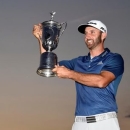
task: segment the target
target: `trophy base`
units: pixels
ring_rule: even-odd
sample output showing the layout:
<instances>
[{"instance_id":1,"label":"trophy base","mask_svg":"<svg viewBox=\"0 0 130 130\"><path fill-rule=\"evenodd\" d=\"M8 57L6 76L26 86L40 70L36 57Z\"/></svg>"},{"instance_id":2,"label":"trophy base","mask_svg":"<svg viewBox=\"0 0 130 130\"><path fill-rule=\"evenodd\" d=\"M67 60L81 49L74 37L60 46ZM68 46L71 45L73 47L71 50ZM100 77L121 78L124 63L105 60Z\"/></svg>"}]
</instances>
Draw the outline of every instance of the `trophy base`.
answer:
<instances>
[{"instance_id":1,"label":"trophy base","mask_svg":"<svg viewBox=\"0 0 130 130\"><path fill-rule=\"evenodd\" d=\"M50 69L38 69L37 72L38 75L45 77L56 77L56 73L52 72L52 70Z\"/></svg>"}]
</instances>

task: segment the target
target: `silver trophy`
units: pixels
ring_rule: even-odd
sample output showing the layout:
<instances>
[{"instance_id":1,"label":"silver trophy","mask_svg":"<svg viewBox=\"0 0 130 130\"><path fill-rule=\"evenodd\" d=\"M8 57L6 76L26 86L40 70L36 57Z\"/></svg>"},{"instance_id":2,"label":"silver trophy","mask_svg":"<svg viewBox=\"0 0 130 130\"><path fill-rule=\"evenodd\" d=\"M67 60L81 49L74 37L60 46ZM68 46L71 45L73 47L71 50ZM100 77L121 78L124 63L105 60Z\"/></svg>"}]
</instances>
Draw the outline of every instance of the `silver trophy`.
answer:
<instances>
[{"instance_id":1,"label":"silver trophy","mask_svg":"<svg viewBox=\"0 0 130 130\"><path fill-rule=\"evenodd\" d=\"M59 23L53 20L54 16L57 13L52 11L50 14L51 15L51 19L48 21L44 21L42 24L41 22L42 26L42 38L41 36L42 44L43 48L47 51L43 53L42 52L40 59L40 65L38 69L37 70L37 74L44 77L53 77L57 75L51 70L55 67L56 64L57 66L58 59L57 55L54 53L52 51L57 48L60 36L62 35L67 26L67 22Z\"/></svg>"}]
</instances>

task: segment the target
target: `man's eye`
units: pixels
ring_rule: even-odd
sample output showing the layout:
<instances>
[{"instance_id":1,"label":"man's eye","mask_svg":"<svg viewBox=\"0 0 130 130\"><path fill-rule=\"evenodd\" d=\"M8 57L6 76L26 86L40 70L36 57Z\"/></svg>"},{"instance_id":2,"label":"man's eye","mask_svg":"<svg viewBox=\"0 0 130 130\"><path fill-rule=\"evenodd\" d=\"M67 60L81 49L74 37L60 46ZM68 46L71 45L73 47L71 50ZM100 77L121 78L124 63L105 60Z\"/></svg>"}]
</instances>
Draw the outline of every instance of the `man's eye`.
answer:
<instances>
[{"instance_id":1,"label":"man's eye","mask_svg":"<svg viewBox=\"0 0 130 130\"><path fill-rule=\"evenodd\" d=\"M96 31L91 31L92 34L96 33L94 32Z\"/></svg>"}]
</instances>

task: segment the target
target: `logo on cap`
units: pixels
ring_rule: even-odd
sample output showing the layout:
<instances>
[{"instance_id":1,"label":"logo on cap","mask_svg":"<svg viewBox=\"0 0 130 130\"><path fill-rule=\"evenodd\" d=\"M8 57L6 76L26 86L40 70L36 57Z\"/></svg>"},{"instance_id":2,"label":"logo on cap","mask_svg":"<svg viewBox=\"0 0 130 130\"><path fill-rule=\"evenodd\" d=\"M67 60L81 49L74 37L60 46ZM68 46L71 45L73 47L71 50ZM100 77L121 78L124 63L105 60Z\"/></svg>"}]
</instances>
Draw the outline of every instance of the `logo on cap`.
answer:
<instances>
[{"instance_id":1,"label":"logo on cap","mask_svg":"<svg viewBox=\"0 0 130 130\"><path fill-rule=\"evenodd\" d=\"M97 23L89 22L86 24L92 24L97 25Z\"/></svg>"},{"instance_id":2,"label":"logo on cap","mask_svg":"<svg viewBox=\"0 0 130 130\"><path fill-rule=\"evenodd\" d=\"M102 30L104 32L106 32L106 30L102 27L99 29Z\"/></svg>"}]
</instances>

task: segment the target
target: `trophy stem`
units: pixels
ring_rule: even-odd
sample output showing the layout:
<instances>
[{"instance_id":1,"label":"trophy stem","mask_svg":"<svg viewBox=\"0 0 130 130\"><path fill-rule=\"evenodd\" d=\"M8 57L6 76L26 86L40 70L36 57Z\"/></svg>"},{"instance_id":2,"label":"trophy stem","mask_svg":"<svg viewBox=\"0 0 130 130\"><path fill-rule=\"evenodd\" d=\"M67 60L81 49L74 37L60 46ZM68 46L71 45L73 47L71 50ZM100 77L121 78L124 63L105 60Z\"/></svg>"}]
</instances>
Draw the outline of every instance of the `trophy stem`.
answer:
<instances>
[{"instance_id":1,"label":"trophy stem","mask_svg":"<svg viewBox=\"0 0 130 130\"><path fill-rule=\"evenodd\" d=\"M51 52L51 48L52 47L48 46L48 52Z\"/></svg>"}]
</instances>

